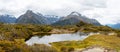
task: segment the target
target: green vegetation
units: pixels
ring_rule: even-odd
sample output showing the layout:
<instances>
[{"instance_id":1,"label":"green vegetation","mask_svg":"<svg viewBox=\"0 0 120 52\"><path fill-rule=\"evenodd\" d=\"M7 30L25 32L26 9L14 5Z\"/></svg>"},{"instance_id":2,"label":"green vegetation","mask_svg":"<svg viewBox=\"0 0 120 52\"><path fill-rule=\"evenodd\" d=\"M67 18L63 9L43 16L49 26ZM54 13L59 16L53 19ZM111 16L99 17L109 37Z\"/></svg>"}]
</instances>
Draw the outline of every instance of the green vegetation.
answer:
<instances>
[{"instance_id":1,"label":"green vegetation","mask_svg":"<svg viewBox=\"0 0 120 52\"><path fill-rule=\"evenodd\" d=\"M31 51L34 52L58 52L57 49L53 48L54 47L47 46L43 44L35 44L31 46L30 47Z\"/></svg>"},{"instance_id":2,"label":"green vegetation","mask_svg":"<svg viewBox=\"0 0 120 52\"><path fill-rule=\"evenodd\" d=\"M80 45L81 41L63 41L61 42L57 42L51 43L52 46L56 48L56 49L60 51L64 51L68 52L68 50L72 50L70 49L74 50L74 48L78 48L79 46L77 45Z\"/></svg>"},{"instance_id":3,"label":"green vegetation","mask_svg":"<svg viewBox=\"0 0 120 52\"><path fill-rule=\"evenodd\" d=\"M30 52L30 49L29 48L25 43L23 39L16 39L13 41L4 40L0 41L0 51L3 52Z\"/></svg>"},{"instance_id":4,"label":"green vegetation","mask_svg":"<svg viewBox=\"0 0 120 52\"><path fill-rule=\"evenodd\" d=\"M113 29L107 26L95 26L91 24L88 24L81 22L76 25L71 25L61 26L57 26L41 25L37 25L27 24L25 25L21 24L7 24L1 23L0 26L0 52L61 52L59 51L64 52L68 52L73 51L77 48L85 48L89 46L95 45L99 45L105 47L112 48L118 50L120 50L120 30ZM52 33L67 33L76 32L78 31L87 33L92 32L100 32L101 34L101 32L105 35L97 35L91 36L86 39L83 41L69 41L59 42L51 43L52 47L44 45L45 44L37 44L30 46L26 45L25 42L27 40L33 36L39 35L38 36L50 35ZM117 36L107 36L109 35L105 33L110 33L113 32L117 34Z\"/></svg>"},{"instance_id":5,"label":"green vegetation","mask_svg":"<svg viewBox=\"0 0 120 52\"><path fill-rule=\"evenodd\" d=\"M113 49L120 50L120 38L115 36L103 35L93 35L89 37L82 41L71 41L57 42L51 43L51 45L55 47L59 50L63 49L61 50L67 50L72 47L73 48L78 49L82 49L86 48L90 46L98 45L103 47Z\"/></svg>"},{"instance_id":6,"label":"green vegetation","mask_svg":"<svg viewBox=\"0 0 120 52\"><path fill-rule=\"evenodd\" d=\"M1 24L0 27L0 36L3 38L0 38L0 40L8 40L21 39L25 39L25 40L30 37L35 35L39 35L44 36L40 34L40 33L44 33L42 32L46 33L51 31L52 29L52 27L51 26L43 25L45 26L41 25L31 25L27 24L29 25L25 25L15 24L16 25L8 24ZM39 31L39 34L33 34L37 32L38 33Z\"/></svg>"},{"instance_id":7,"label":"green vegetation","mask_svg":"<svg viewBox=\"0 0 120 52\"><path fill-rule=\"evenodd\" d=\"M81 21L81 22L73 26L69 26L59 27L61 28L68 29L72 28L73 31L77 32L78 31L88 33L93 32L98 33L98 32L102 34L103 35L95 35L91 36L86 39L82 41L71 41L57 42L51 43L51 45L55 47L60 51L64 51L68 52L69 48L79 49L83 49L88 47L91 46L98 45L104 47L110 48L113 49L120 50L120 41L119 43L120 39L120 30L109 28L111 27L105 26L96 26L91 24L87 24ZM107 35L110 33L115 33L118 35L116 36L117 35L111 36Z\"/></svg>"},{"instance_id":8,"label":"green vegetation","mask_svg":"<svg viewBox=\"0 0 120 52\"><path fill-rule=\"evenodd\" d=\"M108 35L108 33L116 33L117 37L120 37L120 30L118 29L114 29L108 26L96 26L91 24L87 24L83 22L81 22L76 25L77 27L76 26L75 31L85 32L86 33L93 32L98 33L98 32L105 35Z\"/></svg>"},{"instance_id":9,"label":"green vegetation","mask_svg":"<svg viewBox=\"0 0 120 52\"><path fill-rule=\"evenodd\" d=\"M76 26L79 28L76 30L81 30L83 32L112 32L116 30L114 29L113 29L107 26L96 26L91 24L87 24L83 22L78 23Z\"/></svg>"},{"instance_id":10,"label":"green vegetation","mask_svg":"<svg viewBox=\"0 0 120 52\"><path fill-rule=\"evenodd\" d=\"M118 50L120 50L120 38L115 36L101 35L94 35L92 36L91 36L86 39L82 42L81 42L84 46L86 43L87 46L85 47L89 46L94 45L99 45L105 47L112 48Z\"/></svg>"},{"instance_id":11,"label":"green vegetation","mask_svg":"<svg viewBox=\"0 0 120 52\"><path fill-rule=\"evenodd\" d=\"M0 52L57 52L57 50L55 48L51 47L41 44L37 44L30 46L26 45L24 41L24 39L15 39L14 41L10 41L6 40L0 41Z\"/></svg>"},{"instance_id":12,"label":"green vegetation","mask_svg":"<svg viewBox=\"0 0 120 52\"><path fill-rule=\"evenodd\" d=\"M40 34L40 33L44 33L42 32L46 33L50 32L52 29L52 27L51 26L43 25L45 26L41 25L32 25L26 24L28 25L14 24L0 24L0 52L57 52L56 49L53 48L48 46L42 45L36 45L30 46L26 45L25 40L29 39L31 37L36 35L43 36L45 36ZM37 34L33 34L36 33L37 32ZM38 33L39 31L39 34Z\"/></svg>"}]
</instances>

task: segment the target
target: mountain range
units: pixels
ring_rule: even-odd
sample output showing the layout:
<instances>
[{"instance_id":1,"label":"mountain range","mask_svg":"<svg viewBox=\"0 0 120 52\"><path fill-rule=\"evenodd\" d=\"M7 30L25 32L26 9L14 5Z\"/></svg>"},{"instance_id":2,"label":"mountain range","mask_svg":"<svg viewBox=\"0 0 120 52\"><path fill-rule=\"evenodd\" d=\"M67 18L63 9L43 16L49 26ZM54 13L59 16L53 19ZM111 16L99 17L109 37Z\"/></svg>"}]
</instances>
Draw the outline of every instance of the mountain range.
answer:
<instances>
[{"instance_id":1,"label":"mountain range","mask_svg":"<svg viewBox=\"0 0 120 52\"><path fill-rule=\"evenodd\" d=\"M16 19L17 18L8 15L4 15L6 16L2 15L0 17L0 22L7 23L11 23L24 24L38 24L51 25L73 25L79 23L81 21L85 22L86 23L97 25L101 25L97 20L88 18L89 17L83 16L79 13L77 12L73 12L68 15L64 17L61 17L53 15L43 15L40 13L36 13L31 10L27 10L26 13L23 14Z\"/></svg>"},{"instance_id":2,"label":"mountain range","mask_svg":"<svg viewBox=\"0 0 120 52\"><path fill-rule=\"evenodd\" d=\"M46 15L44 16L40 13L34 13L33 11L29 10L27 12L19 17L18 18L16 21L16 23L21 24L51 24L55 22L59 19L58 16L50 15Z\"/></svg>"},{"instance_id":3,"label":"mountain range","mask_svg":"<svg viewBox=\"0 0 120 52\"><path fill-rule=\"evenodd\" d=\"M109 24L107 25L115 29L120 29L120 23L116 23L118 24Z\"/></svg>"},{"instance_id":4,"label":"mountain range","mask_svg":"<svg viewBox=\"0 0 120 52\"><path fill-rule=\"evenodd\" d=\"M0 22L5 23L15 23L16 19L14 16L10 15L0 15Z\"/></svg>"}]
</instances>

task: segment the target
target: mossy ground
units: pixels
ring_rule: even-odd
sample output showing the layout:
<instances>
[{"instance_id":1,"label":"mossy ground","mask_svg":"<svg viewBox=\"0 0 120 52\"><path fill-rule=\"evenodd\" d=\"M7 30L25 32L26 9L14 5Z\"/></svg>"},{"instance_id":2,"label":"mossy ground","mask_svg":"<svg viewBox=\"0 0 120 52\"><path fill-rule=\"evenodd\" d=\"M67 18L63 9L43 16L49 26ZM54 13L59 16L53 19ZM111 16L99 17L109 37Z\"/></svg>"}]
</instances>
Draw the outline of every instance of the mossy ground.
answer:
<instances>
[{"instance_id":1,"label":"mossy ground","mask_svg":"<svg viewBox=\"0 0 120 52\"><path fill-rule=\"evenodd\" d=\"M71 47L77 49L81 49L86 48L90 46L98 45L102 47L113 49L118 50L120 50L120 38L116 36L102 35L94 35L90 36L84 40L82 41L71 41L57 42L50 44L55 47L59 50L64 47L69 48Z\"/></svg>"}]
</instances>

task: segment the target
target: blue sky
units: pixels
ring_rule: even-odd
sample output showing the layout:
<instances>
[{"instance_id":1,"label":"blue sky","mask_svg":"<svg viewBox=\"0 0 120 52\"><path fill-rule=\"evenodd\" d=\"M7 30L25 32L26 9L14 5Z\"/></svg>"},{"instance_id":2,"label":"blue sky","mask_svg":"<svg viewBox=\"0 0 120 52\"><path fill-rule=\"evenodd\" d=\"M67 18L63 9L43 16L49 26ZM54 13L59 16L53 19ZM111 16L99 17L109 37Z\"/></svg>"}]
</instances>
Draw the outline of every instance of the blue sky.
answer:
<instances>
[{"instance_id":1,"label":"blue sky","mask_svg":"<svg viewBox=\"0 0 120 52\"><path fill-rule=\"evenodd\" d=\"M72 11L76 11L84 15L90 17L88 18L93 18L98 20L101 24L105 25L106 24L111 24L120 23L120 0L0 0L0 12L1 16L3 14L8 14L13 15L17 17L26 12L27 9L35 11L33 12L38 12L43 14L44 15L52 15L65 16L72 12Z\"/></svg>"}]
</instances>

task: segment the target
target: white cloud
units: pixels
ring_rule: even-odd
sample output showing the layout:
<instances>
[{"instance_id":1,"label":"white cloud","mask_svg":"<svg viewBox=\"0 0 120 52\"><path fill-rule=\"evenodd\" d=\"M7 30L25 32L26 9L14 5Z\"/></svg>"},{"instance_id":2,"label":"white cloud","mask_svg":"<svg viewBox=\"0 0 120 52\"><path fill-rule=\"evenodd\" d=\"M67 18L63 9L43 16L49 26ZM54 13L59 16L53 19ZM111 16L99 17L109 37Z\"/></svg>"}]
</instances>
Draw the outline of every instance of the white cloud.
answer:
<instances>
[{"instance_id":1,"label":"white cloud","mask_svg":"<svg viewBox=\"0 0 120 52\"><path fill-rule=\"evenodd\" d=\"M108 0L85 0L81 3L84 5L88 5L87 6L100 8L105 8L106 6L106 1Z\"/></svg>"},{"instance_id":2,"label":"white cloud","mask_svg":"<svg viewBox=\"0 0 120 52\"><path fill-rule=\"evenodd\" d=\"M114 23L118 23L120 20L120 9L119 4L120 6L120 0L0 0L0 14L8 14L17 16L17 17L22 14L26 12L25 11L29 9L35 11L35 12L39 12L43 14L56 15L61 16L65 16L69 14L70 12L75 11L76 11L91 18L96 18L100 23L105 24Z\"/></svg>"}]
</instances>

